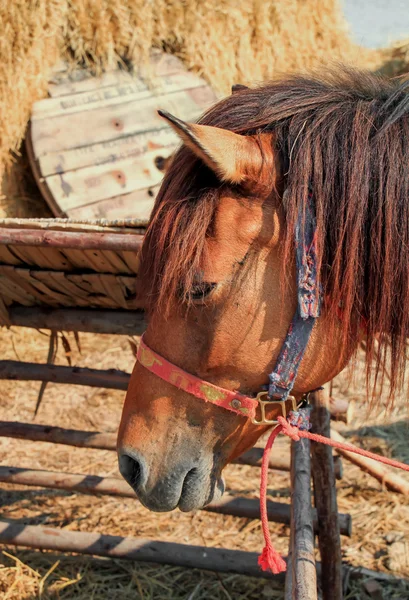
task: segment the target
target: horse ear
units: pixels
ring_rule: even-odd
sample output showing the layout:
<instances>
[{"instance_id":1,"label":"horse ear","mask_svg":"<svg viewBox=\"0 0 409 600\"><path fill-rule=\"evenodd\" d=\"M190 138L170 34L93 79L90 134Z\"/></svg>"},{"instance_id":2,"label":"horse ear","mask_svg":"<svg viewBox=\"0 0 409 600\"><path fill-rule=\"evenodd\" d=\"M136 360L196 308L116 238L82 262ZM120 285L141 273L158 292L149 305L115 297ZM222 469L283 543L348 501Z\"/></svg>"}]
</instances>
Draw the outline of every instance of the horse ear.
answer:
<instances>
[{"instance_id":1,"label":"horse ear","mask_svg":"<svg viewBox=\"0 0 409 600\"><path fill-rule=\"evenodd\" d=\"M248 86L241 84L233 84L231 89L231 93L234 94L237 92L243 91L244 90L248 90L249 88Z\"/></svg>"},{"instance_id":2,"label":"horse ear","mask_svg":"<svg viewBox=\"0 0 409 600\"><path fill-rule=\"evenodd\" d=\"M224 181L234 184L256 181L261 177L263 168L267 163L271 163L266 155L264 145L269 151L272 156L271 144L263 144L263 152L261 146L260 137L245 136L217 127L186 123L166 112L159 110L158 114L165 119L188 147L212 170ZM271 135L268 136L271 142Z\"/></svg>"}]
</instances>

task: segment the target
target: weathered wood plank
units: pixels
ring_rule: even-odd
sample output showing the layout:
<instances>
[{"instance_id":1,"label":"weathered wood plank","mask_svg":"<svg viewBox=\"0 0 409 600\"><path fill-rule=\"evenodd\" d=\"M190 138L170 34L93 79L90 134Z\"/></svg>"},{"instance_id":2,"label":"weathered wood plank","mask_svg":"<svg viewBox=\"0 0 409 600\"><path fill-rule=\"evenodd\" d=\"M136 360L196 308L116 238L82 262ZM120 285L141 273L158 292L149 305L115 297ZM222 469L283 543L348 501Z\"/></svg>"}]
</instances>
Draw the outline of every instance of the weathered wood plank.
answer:
<instances>
[{"instance_id":1,"label":"weathered wood plank","mask_svg":"<svg viewBox=\"0 0 409 600\"><path fill-rule=\"evenodd\" d=\"M71 218L75 219L77 218L94 220L102 218L111 219L138 218L148 221L153 207L156 195L160 186L154 186L145 189L133 191L127 194L110 198L94 203L68 210L67 215Z\"/></svg>"},{"instance_id":2,"label":"weathered wood plank","mask_svg":"<svg viewBox=\"0 0 409 600\"><path fill-rule=\"evenodd\" d=\"M146 330L145 314L139 310L131 311L84 309L78 309L42 307L34 307L26 308L21 306L9 307L9 317L12 325L37 329L49 329L55 331L70 331L122 335L140 335ZM0 276L0 292L2 279Z\"/></svg>"},{"instance_id":3,"label":"weathered wood plank","mask_svg":"<svg viewBox=\"0 0 409 600\"><path fill-rule=\"evenodd\" d=\"M0 380L33 381L51 382L54 383L85 386L121 390L126 391L130 380L130 374L116 369L112 369L104 370L47 364L41 364L7 360L0 360ZM0 426L0 436L1 434L1 424ZM29 429L27 433L29 436Z\"/></svg>"},{"instance_id":4,"label":"weathered wood plank","mask_svg":"<svg viewBox=\"0 0 409 600\"><path fill-rule=\"evenodd\" d=\"M66 60L60 58L54 65L52 69L53 74L61 74L67 72L69 66Z\"/></svg>"},{"instance_id":5,"label":"weathered wood plank","mask_svg":"<svg viewBox=\"0 0 409 600\"><path fill-rule=\"evenodd\" d=\"M111 87L99 86L99 78L95 78L95 90L76 93L55 98L48 98L37 101L33 106L31 116L32 120L72 114L81 111L87 111L112 105L149 98L204 86L207 82L192 73L185 71L159 78L155 78L148 83L136 77L129 77L128 73L119 71L118 80Z\"/></svg>"},{"instance_id":6,"label":"weathered wood plank","mask_svg":"<svg viewBox=\"0 0 409 600\"><path fill-rule=\"evenodd\" d=\"M83 232L65 231L43 230L16 228L5 228L0 228L0 244L5 244L13 247L13 252L15 246L24 247L34 246L53 247L65 250L66 248L83 249L90 249L138 251L142 244L143 236L138 234L106 233L101 233L97 232L84 235Z\"/></svg>"},{"instance_id":7,"label":"weathered wood plank","mask_svg":"<svg viewBox=\"0 0 409 600\"><path fill-rule=\"evenodd\" d=\"M88 69L77 69L60 73L55 73L49 83L48 92L51 98L58 98L75 94L87 93L101 88L125 84L131 82L134 77L129 71L118 69L106 71L99 76L93 75Z\"/></svg>"},{"instance_id":8,"label":"weathered wood plank","mask_svg":"<svg viewBox=\"0 0 409 600\"><path fill-rule=\"evenodd\" d=\"M0 437L9 437L13 438L54 443L71 446L116 451L117 437L114 433L76 430L38 424L16 422L0 421ZM114 381L119 381L117 389L122 389L123 379L111 378L111 371L94 370L63 366L30 364L17 361L2 361L3 367L0 371L0 377L18 379L30 379L44 381L52 381L62 383L77 383L81 385L85 385L84 381L100 381L107 376L114 387ZM286 448L277 450L269 457L269 468L281 471L290 471L290 457ZM259 467L261 463L263 454L263 448L255 447L235 459L232 463ZM350 537L352 532L350 515L340 513L341 526L343 534ZM113 316L117 318L120 313L112 311ZM126 387L131 374L127 374ZM99 311L92 311L93 315ZM70 312L68 308L64 313Z\"/></svg>"},{"instance_id":9,"label":"weathered wood plank","mask_svg":"<svg viewBox=\"0 0 409 600\"><path fill-rule=\"evenodd\" d=\"M17 284L8 277L0 274L0 295L7 304L17 303L25 307L30 307L36 303L35 297L27 292L28 291Z\"/></svg>"},{"instance_id":10,"label":"weathered wood plank","mask_svg":"<svg viewBox=\"0 0 409 600\"><path fill-rule=\"evenodd\" d=\"M112 268L112 272L124 274L131 274L134 272L128 266L124 260L115 252L108 250L104 251L100 251L104 258L107 263L110 264Z\"/></svg>"},{"instance_id":11,"label":"weathered wood plank","mask_svg":"<svg viewBox=\"0 0 409 600\"><path fill-rule=\"evenodd\" d=\"M9 297L16 302L21 302L21 295L25 295L29 303L47 303L53 305L57 305L58 303L55 298L50 295L45 287L40 283L36 286L36 282L31 280L29 269L20 268L16 268L0 265L0 274L3 280L10 288L10 293Z\"/></svg>"},{"instance_id":12,"label":"weathered wood plank","mask_svg":"<svg viewBox=\"0 0 409 600\"><path fill-rule=\"evenodd\" d=\"M293 539L294 531L293 527L290 527L290 533L288 550L287 561L287 569L285 575L284 600L293 600L293 588L294 590L293 581L293 567L292 550L294 543Z\"/></svg>"},{"instance_id":13,"label":"weathered wood plank","mask_svg":"<svg viewBox=\"0 0 409 600\"><path fill-rule=\"evenodd\" d=\"M60 305L65 306L76 306L76 299L71 296L66 294L61 290L54 289L49 280L42 281L36 277L37 272L22 268L17 268L12 272L8 272L8 277L15 281L35 297L39 303L47 304L52 306L56 306Z\"/></svg>"},{"instance_id":14,"label":"weathered wood plank","mask_svg":"<svg viewBox=\"0 0 409 600\"><path fill-rule=\"evenodd\" d=\"M62 218L66 217L65 213L61 209L55 200L51 192L45 182L40 171L39 164L33 147L32 138L32 131L31 122L30 120L25 140L26 151L36 183L41 193L52 213L56 217Z\"/></svg>"},{"instance_id":15,"label":"weathered wood plank","mask_svg":"<svg viewBox=\"0 0 409 600\"><path fill-rule=\"evenodd\" d=\"M7 246L0 244L0 263L4 264L15 265L21 265L22 263L21 259L19 258L13 253L9 250Z\"/></svg>"},{"instance_id":16,"label":"weathered wood plank","mask_svg":"<svg viewBox=\"0 0 409 600\"><path fill-rule=\"evenodd\" d=\"M45 248L37 247L36 249L42 257L43 261L48 263L48 268L61 270L64 271L72 270L73 266L61 250L56 248Z\"/></svg>"},{"instance_id":17,"label":"weathered wood plank","mask_svg":"<svg viewBox=\"0 0 409 600\"><path fill-rule=\"evenodd\" d=\"M90 91L97 88L119 85L131 81L136 77L149 80L151 78L168 76L180 72L186 72L186 68L180 60L176 56L159 52L152 53L150 65L145 66L141 66L138 72L134 74L127 71L118 69L106 72L97 78L91 74L89 70L81 69L55 74L49 86L49 93L51 97L56 97Z\"/></svg>"},{"instance_id":18,"label":"weathered wood plank","mask_svg":"<svg viewBox=\"0 0 409 600\"><path fill-rule=\"evenodd\" d=\"M393 468L378 462L376 460L353 453L346 450L337 448L337 451L343 456L353 463L359 466L363 470L378 480L386 488L405 495L409 497L409 482L405 479L397 474ZM331 438L343 444L351 443L338 432L334 429L331 429Z\"/></svg>"},{"instance_id":19,"label":"weathered wood plank","mask_svg":"<svg viewBox=\"0 0 409 600\"><path fill-rule=\"evenodd\" d=\"M120 254L123 259L126 263L131 271L131 272L135 273L139 273L140 263L140 259L138 254L134 252L132 252L122 251Z\"/></svg>"},{"instance_id":20,"label":"weathered wood plank","mask_svg":"<svg viewBox=\"0 0 409 600\"><path fill-rule=\"evenodd\" d=\"M70 473L13 467L0 465L0 481L10 483L31 486L40 486L53 489L60 489L90 494L112 495L120 497L136 498L135 493L124 479L116 477L103 477ZM201 510L222 514L254 519L260 519L260 508L258 500L242 497L225 495L205 507ZM291 512L290 505L283 502L277 502L269 500L267 504L267 512L268 520L285 524L290 524L290 516ZM317 526L316 519L315 523L311 522L311 527Z\"/></svg>"},{"instance_id":21,"label":"weathered wood plank","mask_svg":"<svg viewBox=\"0 0 409 600\"><path fill-rule=\"evenodd\" d=\"M317 580L315 562L313 513L311 502L311 479L310 456L310 442L306 439L301 439L297 442L292 441L291 448L291 526L293 530L291 555L292 571L291 583L293 600L317 600Z\"/></svg>"},{"instance_id":22,"label":"weathered wood plank","mask_svg":"<svg viewBox=\"0 0 409 600\"><path fill-rule=\"evenodd\" d=\"M98 273L116 273L116 271L111 264L105 257L100 250L84 250L84 254L88 262L92 269Z\"/></svg>"},{"instance_id":23,"label":"weathered wood plank","mask_svg":"<svg viewBox=\"0 0 409 600\"><path fill-rule=\"evenodd\" d=\"M73 265L74 269L92 269L92 265L90 264L87 257L82 250L65 248L62 251L72 265Z\"/></svg>"},{"instance_id":24,"label":"weathered wood plank","mask_svg":"<svg viewBox=\"0 0 409 600\"><path fill-rule=\"evenodd\" d=\"M322 565L321 578L321 587L323 600L342 600L343 596L342 575L342 560L338 516L335 475L332 454L332 449L328 446L311 441L312 465L312 473L314 485L314 493L315 505L318 515L319 530L318 537ZM327 391L324 389L311 393L310 398L313 407L311 412L312 432L330 438L330 401Z\"/></svg>"},{"instance_id":25,"label":"weathered wood plank","mask_svg":"<svg viewBox=\"0 0 409 600\"><path fill-rule=\"evenodd\" d=\"M171 564L191 568L199 568L218 572L237 573L255 577L272 578L279 581L283 579L281 575L275 576L270 573L261 572L257 563L257 553L200 546L193 546L170 542L157 541L149 539L124 537L94 533L82 532L34 525L24 525L19 521L1 520L0 525L0 543L10 545L63 552L70 552L115 558L127 559L162 564Z\"/></svg>"},{"instance_id":26,"label":"weathered wood plank","mask_svg":"<svg viewBox=\"0 0 409 600\"><path fill-rule=\"evenodd\" d=\"M163 120L158 116L157 111L158 106L172 113L182 115L187 120L195 119L216 100L214 92L207 86L194 89L123 104L105 107L91 111L82 112L43 120L34 120L31 124L31 138L34 151L36 158L47 153L60 151L114 139L121 135L132 134L153 129L163 129Z\"/></svg>"},{"instance_id":27,"label":"weathered wood plank","mask_svg":"<svg viewBox=\"0 0 409 600\"><path fill-rule=\"evenodd\" d=\"M34 218L30 219L18 218L0 218L0 230L5 227L11 229L47 230L60 231L83 232L87 235L90 233L122 233L144 235L146 225L141 219L123 219L110 221L103 219L91 223L85 220L77 221L64 219L50 218Z\"/></svg>"},{"instance_id":28,"label":"weathered wood plank","mask_svg":"<svg viewBox=\"0 0 409 600\"><path fill-rule=\"evenodd\" d=\"M155 166L156 150L136 158L132 157L118 161L111 161L99 166L92 166L47 177L45 181L54 198L64 212L103 200L126 194L134 191L158 185L163 177L163 172ZM164 150L160 153L166 158L170 155L170 150Z\"/></svg>"},{"instance_id":29,"label":"weathered wood plank","mask_svg":"<svg viewBox=\"0 0 409 600\"><path fill-rule=\"evenodd\" d=\"M12 247L14 255L20 258L20 266L29 265L49 269L69 269L71 266L66 258L58 249L50 248L42 248L34 246L23 247L16 246Z\"/></svg>"},{"instance_id":30,"label":"weathered wood plank","mask_svg":"<svg viewBox=\"0 0 409 600\"><path fill-rule=\"evenodd\" d=\"M45 154L39 158L39 171L43 177L93 165L100 165L110 161L117 161L130 157L138 157L150 151L157 150L157 156L163 156L163 149L173 150L180 142L178 136L169 127L120 137L99 143L82 146L61 152Z\"/></svg>"},{"instance_id":31,"label":"weathered wood plank","mask_svg":"<svg viewBox=\"0 0 409 600\"><path fill-rule=\"evenodd\" d=\"M8 307L4 299L3 299L0 294L0 325L3 326L10 327L11 325L9 314Z\"/></svg>"},{"instance_id":32,"label":"weathered wood plank","mask_svg":"<svg viewBox=\"0 0 409 600\"><path fill-rule=\"evenodd\" d=\"M83 292L87 294L88 301L87 306L92 307L96 307L104 309L114 309L118 308L117 304L109 297L106 294L100 283L99 276L95 274L77 275L67 274L67 279L71 282ZM85 308L83 303L82 295L79 305ZM116 282L114 278L111 285L116 285ZM71 306L61 303L60 306Z\"/></svg>"},{"instance_id":33,"label":"weathered wood plank","mask_svg":"<svg viewBox=\"0 0 409 600\"><path fill-rule=\"evenodd\" d=\"M86 308L90 306L89 294L68 279L65 273L48 271L49 272L38 271L36 274L36 278L51 287L71 298L75 298L75 305L81 307Z\"/></svg>"},{"instance_id":34,"label":"weathered wood plank","mask_svg":"<svg viewBox=\"0 0 409 600\"><path fill-rule=\"evenodd\" d=\"M136 296L136 278L133 276L122 276L113 274L85 273L80 275L67 273L66 278L90 294L89 301L90 305L92 304L109 308L123 308L127 310L133 310L142 308L141 302ZM127 290L133 291L129 294Z\"/></svg>"},{"instance_id":35,"label":"weathered wood plank","mask_svg":"<svg viewBox=\"0 0 409 600\"><path fill-rule=\"evenodd\" d=\"M20 262L19 264L23 266L26 265L30 265L35 266L36 262L34 256L36 255L31 251L35 248L29 246L25 248L23 247L15 247L10 244L10 248L11 248L14 255L18 258ZM0 234L1 236L1 231ZM6 263L9 264L11 263Z\"/></svg>"}]
</instances>

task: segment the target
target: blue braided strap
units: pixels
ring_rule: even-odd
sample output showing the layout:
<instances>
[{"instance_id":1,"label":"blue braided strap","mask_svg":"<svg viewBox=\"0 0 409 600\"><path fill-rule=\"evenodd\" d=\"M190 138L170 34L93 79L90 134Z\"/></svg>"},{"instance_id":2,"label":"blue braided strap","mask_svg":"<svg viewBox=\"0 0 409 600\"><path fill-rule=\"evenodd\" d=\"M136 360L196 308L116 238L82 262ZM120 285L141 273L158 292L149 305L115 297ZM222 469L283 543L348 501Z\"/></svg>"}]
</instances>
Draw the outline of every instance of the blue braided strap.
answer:
<instances>
[{"instance_id":1,"label":"blue braided strap","mask_svg":"<svg viewBox=\"0 0 409 600\"><path fill-rule=\"evenodd\" d=\"M310 193L308 201L305 205L305 214L300 207L295 229L297 280L297 290L298 302L296 312L291 323L273 371L269 376L269 398L280 398L283 402L287 399L291 392L314 325L320 311L320 290L317 281L316 228L316 222L313 199Z\"/></svg>"}]
</instances>

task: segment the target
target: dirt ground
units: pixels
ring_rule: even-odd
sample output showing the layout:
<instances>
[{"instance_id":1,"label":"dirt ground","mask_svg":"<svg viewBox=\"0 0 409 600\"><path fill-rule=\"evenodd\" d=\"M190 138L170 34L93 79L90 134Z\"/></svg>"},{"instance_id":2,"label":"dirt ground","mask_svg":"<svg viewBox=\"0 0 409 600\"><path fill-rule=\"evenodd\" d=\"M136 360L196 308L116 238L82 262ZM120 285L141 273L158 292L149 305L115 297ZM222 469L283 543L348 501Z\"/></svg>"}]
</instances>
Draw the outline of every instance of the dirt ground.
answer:
<instances>
[{"instance_id":1,"label":"dirt ground","mask_svg":"<svg viewBox=\"0 0 409 600\"><path fill-rule=\"evenodd\" d=\"M24 550L8 547L0 555L0 594L4 600L61 599L87 600L166 599L201 600L211 598L216 600L279 599L284 598L282 585L236 575L225 575L173 567ZM74 493L0 484L0 509L2 518L18 519L27 524L42 524L77 531L91 531L253 551L261 551L262 535L259 521L212 514L201 511L193 513L152 514L131 499L88 496ZM381 583L378 597L387 600L409 598L409 504L407 498L382 488L381 484L344 460L344 478L337 483L339 511L352 514L354 532L351 538L342 537L343 560L351 565L381 571L390 577ZM39 423L79 429L115 432L120 418L124 393L101 389L48 384L37 417L33 416L40 385L36 382L2 382L0 401L0 419ZM364 402L363 382L357 379L351 383L343 373L334 383L333 395L356 400L357 408L352 426L339 426L343 434L368 449L409 462L408 427L408 411L403 400L396 399L393 409L386 409L382 402L370 410ZM77 448L3 438L0 442L0 464L106 476L118 475L115 452ZM68 334L73 365L100 368L117 368L130 371L135 361L126 337L81 334L81 355L76 347L72 334ZM46 362L49 341L47 332L2 329L0 333L0 358ZM258 496L259 470L253 467L232 465L225 472L228 491L254 498ZM288 502L290 493L288 474L271 471L268 497ZM349 579L346 599L374 599L365 591L365 580ZM271 524L272 537L277 548L286 555L289 531L286 526ZM68 364L61 343L56 360L57 364ZM288 440L279 440L284 447Z\"/></svg>"}]
</instances>

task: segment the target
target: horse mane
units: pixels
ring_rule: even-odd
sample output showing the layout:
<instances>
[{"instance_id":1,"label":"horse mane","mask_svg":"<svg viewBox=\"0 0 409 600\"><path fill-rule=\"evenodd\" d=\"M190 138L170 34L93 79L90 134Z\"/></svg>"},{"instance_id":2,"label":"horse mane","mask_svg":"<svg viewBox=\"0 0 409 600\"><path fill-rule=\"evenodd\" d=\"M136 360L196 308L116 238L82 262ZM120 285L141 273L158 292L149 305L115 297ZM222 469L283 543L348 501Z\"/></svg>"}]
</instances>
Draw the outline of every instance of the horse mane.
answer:
<instances>
[{"instance_id":1,"label":"horse mane","mask_svg":"<svg viewBox=\"0 0 409 600\"><path fill-rule=\"evenodd\" d=\"M391 394L403 384L406 358L406 343L409 333L409 81L391 80L369 73L341 67L321 75L293 76L252 89L245 89L219 102L201 119L200 123L221 127L246 135L264 131L274 131L275 152L279 152L287 192L283 198L286 218L285 253L293 252L293 231L300 204L308 202L308 190L312 190L316 208L320 281L325 293L325 305L332 327L342 327L345 343L358 343L360 322L366 327L367 376L372 382L373 390L382 383L385 363L388 362ZM166 311L175 295L183 296L191 286L203 253L223 184L185 146L175 154L157 198L142 249L141 279L149 308Z\"/></svg>"}]
</instances>

